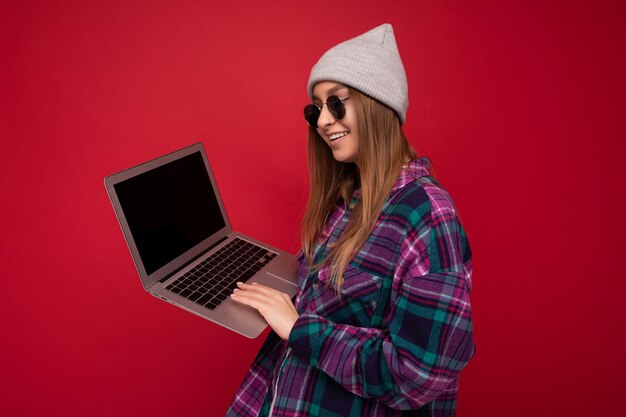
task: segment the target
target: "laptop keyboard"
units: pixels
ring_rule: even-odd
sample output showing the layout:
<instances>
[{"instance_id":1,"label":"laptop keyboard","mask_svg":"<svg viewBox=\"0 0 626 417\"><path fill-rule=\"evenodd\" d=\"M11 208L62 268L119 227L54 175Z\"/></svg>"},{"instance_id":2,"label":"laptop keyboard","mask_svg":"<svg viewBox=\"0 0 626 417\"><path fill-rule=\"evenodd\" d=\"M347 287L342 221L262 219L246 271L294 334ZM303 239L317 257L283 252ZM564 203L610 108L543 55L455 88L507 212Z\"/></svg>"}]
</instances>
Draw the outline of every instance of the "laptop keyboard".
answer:
<instances>
[{"instance_id":1,"label":"laptop keyboard","mask_svg":"<svg viewBox=\"0 0 626 417\"><path fill-rule=\"evenodd\" d=\"M237 282L245 282L274 258L277 254L246 241L236 238L165 288L194 302L212 310L219 306L223 301L227 299L235 288Z\"/></svg>"}]
</instances>

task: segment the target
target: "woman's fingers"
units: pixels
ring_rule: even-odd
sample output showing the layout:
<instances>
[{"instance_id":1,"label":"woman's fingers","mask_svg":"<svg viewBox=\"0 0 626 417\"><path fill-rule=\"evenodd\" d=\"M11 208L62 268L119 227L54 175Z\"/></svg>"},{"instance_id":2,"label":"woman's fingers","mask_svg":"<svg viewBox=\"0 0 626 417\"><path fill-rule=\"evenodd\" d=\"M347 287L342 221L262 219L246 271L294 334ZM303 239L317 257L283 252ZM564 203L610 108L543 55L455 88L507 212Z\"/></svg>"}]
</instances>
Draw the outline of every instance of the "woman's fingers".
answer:
<instances>
[{"instance_id":1,"label":"woman's fingers","mask_svg":"<svg viewBox=\"0 0 626 417\"><path fill-rule=\"evenodd\" d=\"M244 289L248 291L268 295L281 294L280 292L272 288L259 284L255 283L249 284L238 282L237 285L240 289Z\"/></svg>"},{"instance_id":2,"label":"woman's fingers","mask_svg":"<svg viewBox=\"0 0 626 417\"><path fill-rule=\"evenodd\" d=\"M267 287L259 285L251 285L240 283L238 283L239 288L235 289L233 293L238 296L244 297L247 299L256 300L260 302L269 303L279 298L280 297L280 293Z\"/></svg>"},{"instance_id":3,"label":"woman's fingers","mask_svg":"<svg viewBox=\"0 0 626 417\"><path fill-rule=\"evenodd\" d=\"M289 296L286 294L260 284L250 284L238 283L238 290L236 288L231 296L233 300L249 306L258 310L268 323L279 336L284 339L288 339L291 330L298 317L298 314Z\"/></svg>"}]
</instances>

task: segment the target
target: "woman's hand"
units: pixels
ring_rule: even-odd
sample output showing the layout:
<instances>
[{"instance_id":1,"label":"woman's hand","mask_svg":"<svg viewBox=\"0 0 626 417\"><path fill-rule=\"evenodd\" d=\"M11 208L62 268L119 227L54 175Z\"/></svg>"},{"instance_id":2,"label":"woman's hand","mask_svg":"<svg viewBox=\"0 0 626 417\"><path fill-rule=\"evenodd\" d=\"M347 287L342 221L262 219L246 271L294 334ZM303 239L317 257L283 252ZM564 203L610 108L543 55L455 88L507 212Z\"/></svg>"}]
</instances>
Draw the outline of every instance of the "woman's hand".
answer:
<instances>
[{"instance_id":1,"label":"woman's hand","mask_svg":"<svg viewBox=\"0 0 626 417\"><path fill-rule=\"evenodd\" d=\"M237 283L238 288L234 290L231 298L236 301L249 306L259 311L259 312L271 327L283 340L287 340L294 325L299 316L290 298L287 294L278 291L263 285L255 283L251 284L240 283Z\"/></svg>"}]
</instances>

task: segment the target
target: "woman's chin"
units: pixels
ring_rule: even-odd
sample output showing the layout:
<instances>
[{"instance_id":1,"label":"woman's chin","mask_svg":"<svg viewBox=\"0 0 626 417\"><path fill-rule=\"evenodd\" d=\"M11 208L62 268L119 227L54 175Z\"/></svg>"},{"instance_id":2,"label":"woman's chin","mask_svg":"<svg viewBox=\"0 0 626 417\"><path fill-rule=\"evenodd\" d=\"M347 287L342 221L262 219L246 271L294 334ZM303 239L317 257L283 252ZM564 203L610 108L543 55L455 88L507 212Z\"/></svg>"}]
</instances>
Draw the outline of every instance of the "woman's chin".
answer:
<instances>
[{"instance_id":1,"label":"woman's chin","mask_svg":"<svg viewBox=\"0 0 626 417\"><path fill-rule=\"evenodd\" d=\"M337 152L333 152L333 156L336 161L344 163L353 163L355 160L355 158L351 156L345 155L342 154Z\"/></svg>"}]
</instances>

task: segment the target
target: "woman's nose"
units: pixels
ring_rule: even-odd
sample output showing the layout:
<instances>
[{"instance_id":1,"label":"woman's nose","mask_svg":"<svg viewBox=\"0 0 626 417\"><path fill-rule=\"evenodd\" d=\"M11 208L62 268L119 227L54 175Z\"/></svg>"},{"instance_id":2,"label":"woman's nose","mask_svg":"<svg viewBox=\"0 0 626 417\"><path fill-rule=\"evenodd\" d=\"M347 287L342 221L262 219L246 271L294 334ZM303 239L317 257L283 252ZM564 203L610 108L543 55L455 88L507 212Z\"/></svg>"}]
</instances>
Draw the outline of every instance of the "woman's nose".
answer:
<instances>
[{"instance_id":1,"label":"woman's nose","mask_svg":"<svg viewBox=\"0 0 626 417\"><path fill-rule=\"evenodd\" d=\"M319 118L318 119L318 126L319 128L323 128L335 122L336 121L334 117L330 111L328 109L328 105L325 103L323 103Z\"/></svg>"}]
</instances>

